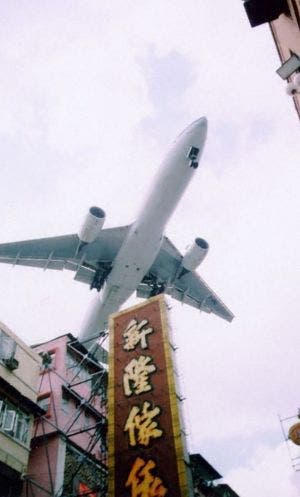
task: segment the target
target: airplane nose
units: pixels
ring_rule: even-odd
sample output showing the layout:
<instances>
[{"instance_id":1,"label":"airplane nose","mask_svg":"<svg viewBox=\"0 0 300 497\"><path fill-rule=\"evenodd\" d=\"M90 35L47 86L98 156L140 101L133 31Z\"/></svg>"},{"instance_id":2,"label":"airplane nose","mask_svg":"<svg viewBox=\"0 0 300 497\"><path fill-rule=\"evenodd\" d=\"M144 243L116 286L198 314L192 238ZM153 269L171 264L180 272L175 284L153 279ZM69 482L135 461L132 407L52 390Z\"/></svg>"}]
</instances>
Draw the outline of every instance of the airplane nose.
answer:
<instances>
[{"instance_id":1,"label":"airplane nose","mask_svg":"<svg viewBox=\"0 0 300 497\"><path fill-rule=\"evenodd\" d=\"M204 116L198 119L192 123L188 129L188 134L190 139L193 140L200 141L202 145L203 146L206 139L208 123L207 118Z\"/></svg>"},{"instance_id":2,"label":"airplane nose","mask_svg":"<svg viewBox=\"0 0 300 497\"><path fill-rule=\"evenodd\" d=\"M202 117L192 123L187 134L187 138L186 145L189 149L187 156L190 160L189 164L192 168L196 169L199 163L205 143L207 134L207 117Z\"/></svg>"},{"instance_id":3,"label":"airplane nose","mask_svg":"<svg viewBox=\"0 0 300 497\"><path fill-rule=\"evenodd\" d=\"M195 125L198 127L200 127L206 130L208 126L208 121L206 117L204 116L195 121Z\"/></svg>"},{"instance_id":4,"label":"airplane nose","mask_svg":"<svg viewBox=\"0 0 300 497\"><path fill-rule=\"evenodd\" d=\"M174 143L178 145L181 143L182 147L196 146L201 149L203 148L206 139L208 122L206 117L204 116L194 121L181 132L177 138Z\"/></svg>"},{"instance_id":5,"label":"airplane nose","mask_svg":"<svg viewBox=\"0 0 300 497\"><path fill-rule=\"evenodd\" d=\"M205 134L206 136L206 133L208 125L208 121L206 117L204 116L196 120L191 123L186 129L187 134L192 134L201 132L201 134Z\"/></svg>"},{"instance_id":6,"label":"airplane nose","mask_svg":"<svg viewBox=\"0 0 300 497\"><path fill-rule=\"evenodd\" d=\"M202 125L206 127L206 129L208 125L208 121L206 117L206 116L204 116L200 118Z\"/></svg>"}]
</instances>

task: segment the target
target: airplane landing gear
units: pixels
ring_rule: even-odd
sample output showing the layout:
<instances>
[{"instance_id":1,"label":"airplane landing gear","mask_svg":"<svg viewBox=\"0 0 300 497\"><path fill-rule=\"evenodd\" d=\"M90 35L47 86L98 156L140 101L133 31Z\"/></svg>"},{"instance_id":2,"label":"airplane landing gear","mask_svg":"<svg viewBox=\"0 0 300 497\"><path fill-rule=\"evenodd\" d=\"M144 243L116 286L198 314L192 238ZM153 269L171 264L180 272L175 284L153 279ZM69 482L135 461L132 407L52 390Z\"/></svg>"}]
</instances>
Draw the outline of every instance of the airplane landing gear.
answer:
<instances>
[{"instance_id":1,"label":"airplane landing gear","mask_svg":"<svg viewBox=\"0 0 300 497\"><path fill-rule=\"evenodd\" d=\"M155 283L154 285L153 283L152 289L150 294L150 298L151 297L164 293L165 287L165 285L163 284L159 284Z\"/></svg>"},{"instance_id":2,"label":"airplane landing gear","mask_svg":"<svg viewBox=\"0 0 300 497\"><path fill-rule=\"evenodd\" d=\"M94 289L95 288L99 293L102 288L111 269L111 268L104 269L102 268L98 268L96 272L93 280L90 286L90 289Z\"/></svg>"}]
</instances>

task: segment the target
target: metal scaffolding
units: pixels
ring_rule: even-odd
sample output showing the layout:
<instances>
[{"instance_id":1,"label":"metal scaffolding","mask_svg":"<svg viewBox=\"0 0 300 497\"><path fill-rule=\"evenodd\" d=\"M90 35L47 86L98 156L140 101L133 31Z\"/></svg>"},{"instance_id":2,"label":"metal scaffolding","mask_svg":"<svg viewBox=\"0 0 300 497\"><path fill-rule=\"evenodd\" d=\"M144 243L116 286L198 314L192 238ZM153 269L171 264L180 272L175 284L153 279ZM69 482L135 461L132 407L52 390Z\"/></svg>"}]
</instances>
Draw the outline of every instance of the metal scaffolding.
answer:
<instances>
[{"instance_id":1,"label":"metal scaffolding","mask_svg":"<svg viewBox=\"0 0 300 497\"><path fill-rule=\"evenodd\" d=\"M28 474L24 475L24 483L22 497L81 497L85 496L96 497L105 497L107 493L107 448L106 444L107 420L105 415L107 400L107 369L96 360L91 351L95 349L94 343L89 351L71 335L67 335L73 338L67 344L67 350L74 358L74 365L65 370L69 373L65 378L51 365L51 358L48 353L41 353L43 361L39 389L40 394L46 381L50 391L49 400L51 404L51 416L45 408L44 414L35 418L34 431L31 443L31 452L38 448L40 454L43 450L42 459L46 464L41 466L41 471L34 475ZM65 449L64 472L61 484L57 487L55 483L55 472L51 458L51 443L54 439L59 440L63 443ZM80 490L74 488L74 482L82 472L87 471L88 467L95 477L91 486L81 484ZM62 425L58 411L61 407L63 398L67 398L75 407ZM90 390L88 397L80 395L80 385L89 384ZM76 438L84 433L85 446L76 444ZM101 345L107 339L107 334L100 333ZM95 448L100 441L100 449L95 457ZM60 384L59 398L55 385ZM102 412L95 407L100 403ZM86 424L87 414L91 423Z\"/></svg>"},{"instance_id":2,"label":"metal scaffolding","mask_svg":"<svg viewBox=\"0 0 300 497\"><path fill-rule=\"evenodd\" d=\"M296 421L300 422L300 409L298 409L298 413L287 417L281 417L279 414L278 416L284 440L285 441L289 457L293 468L296 472L300 471L300 446L296 445L290 440L288 432L291 425L295 423Z\"/></svg>"}]
</instances>

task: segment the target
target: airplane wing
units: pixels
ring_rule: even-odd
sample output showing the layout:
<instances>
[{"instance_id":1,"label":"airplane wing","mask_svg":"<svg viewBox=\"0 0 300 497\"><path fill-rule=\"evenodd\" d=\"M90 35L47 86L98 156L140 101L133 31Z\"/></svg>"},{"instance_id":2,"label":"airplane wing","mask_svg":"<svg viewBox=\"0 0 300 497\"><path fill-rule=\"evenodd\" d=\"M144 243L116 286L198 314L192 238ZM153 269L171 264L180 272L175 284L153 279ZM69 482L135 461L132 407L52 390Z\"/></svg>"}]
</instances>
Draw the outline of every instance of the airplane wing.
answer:
<instances>
[{"instance_id":1,"label":"airplane wing","mask_svg":"<svg viewBox=\"0 0 300 497\"><path fill-rule=\"evenodd\" d=\"M32 240L0 244L0 263L4 263L41 268L45 270L50 269L62 270L67 269L75 272L74 279L88 284L92 287L98 288L103 282L111 267L111 264L120 248L128 230L128 226L101 230L99 237L93 242L87 245L81 250L77 251L80 241L76 234Z\"/></svg>"},{"instance_id":2,"label":"airplane wing","mask_svg":"<svg viewBox=\"0 0 300 497\"><path fill-rule=\"evenodd\" d=\"M155 294L155 291L163 291L177 300L191 306L209 313L213 313L226 320L231 322L234 316L221 300L195 271L188 272L179 278L177 277L179 268L182 260L182 255L170 241L168 238L164 237L161 249L152 266L140 285L137 290L137 296L146 297Z\"/></svg>"}]
</instances>

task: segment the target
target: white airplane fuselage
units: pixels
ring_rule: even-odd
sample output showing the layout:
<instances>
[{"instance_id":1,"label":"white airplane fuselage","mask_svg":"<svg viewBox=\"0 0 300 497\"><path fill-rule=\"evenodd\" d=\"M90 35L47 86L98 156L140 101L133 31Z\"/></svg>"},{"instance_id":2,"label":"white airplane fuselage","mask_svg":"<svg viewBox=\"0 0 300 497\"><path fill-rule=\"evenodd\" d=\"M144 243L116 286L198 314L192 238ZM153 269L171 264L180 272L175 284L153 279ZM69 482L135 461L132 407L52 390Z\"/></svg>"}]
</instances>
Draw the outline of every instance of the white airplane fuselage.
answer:
<instances>
[{"instance_id":1,"label":"white airplane fuselage","mask_svg":"<svg viewBox=\"0 0 300 497\"><path fill-rule=\"evenodd\" d=\"M79 338L83 342L93 338L99 332L107 328L108 318L111 313L116 312L135 290L149 270L159 252L165 227L167 223L195 172L196 163L188 156L193 146L198 150L197 162L199 160L205 143L207 130L207 118L200 118L185 129L171 146L157 174L148 197L142 206L136 221L132 225L115 259L101 296L95 296L86 316Z\"/></svg>"}]
</instances>

